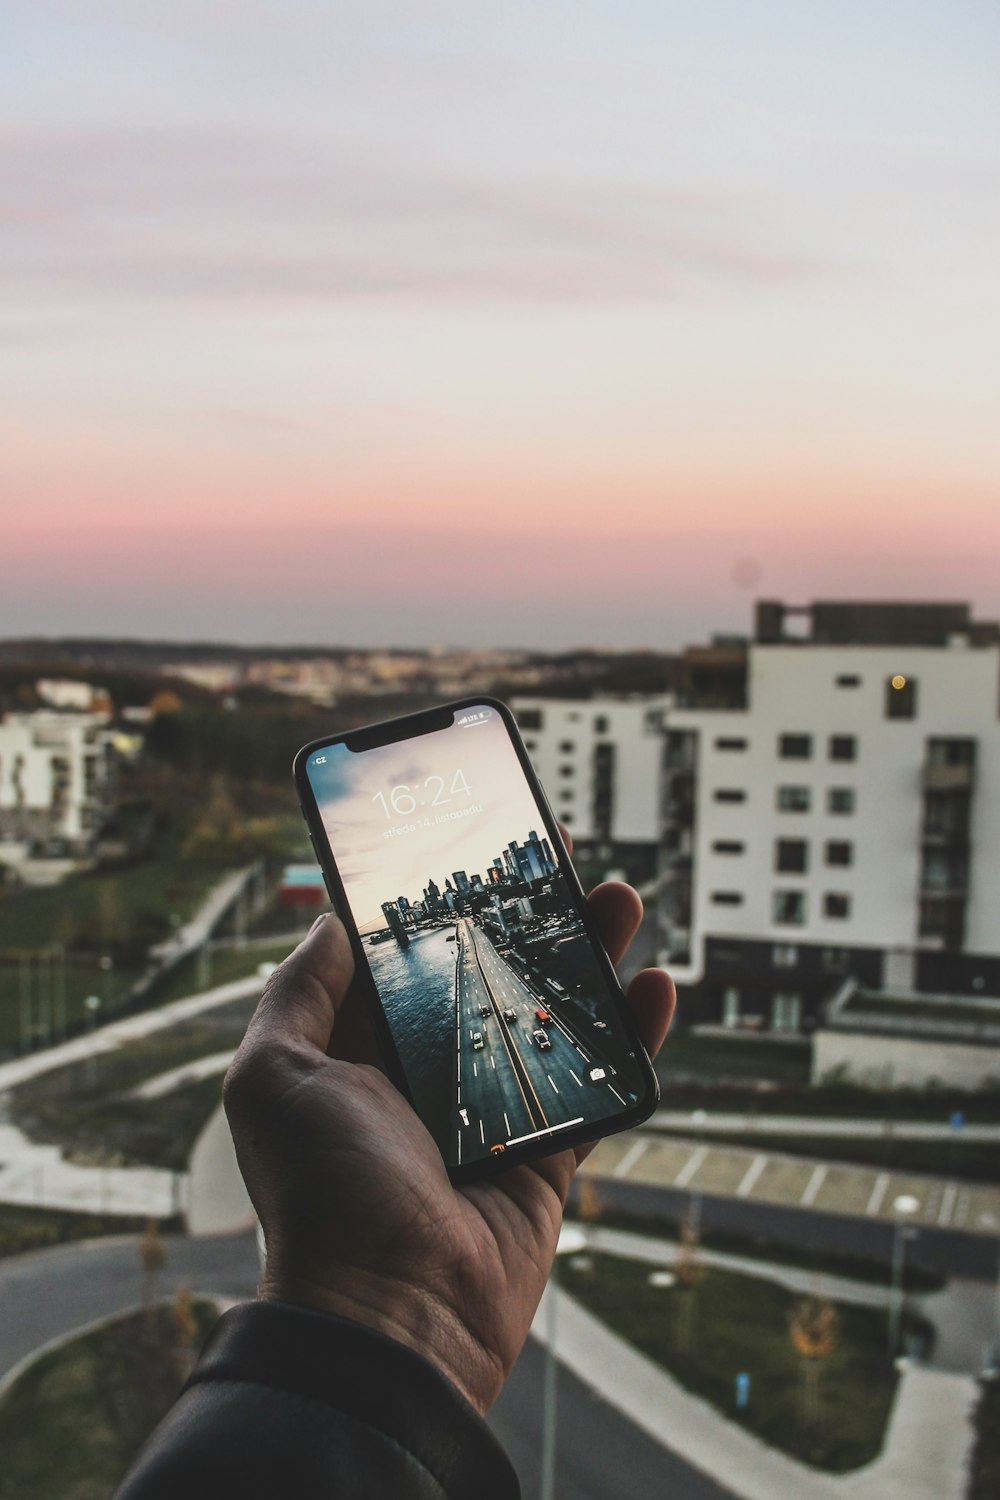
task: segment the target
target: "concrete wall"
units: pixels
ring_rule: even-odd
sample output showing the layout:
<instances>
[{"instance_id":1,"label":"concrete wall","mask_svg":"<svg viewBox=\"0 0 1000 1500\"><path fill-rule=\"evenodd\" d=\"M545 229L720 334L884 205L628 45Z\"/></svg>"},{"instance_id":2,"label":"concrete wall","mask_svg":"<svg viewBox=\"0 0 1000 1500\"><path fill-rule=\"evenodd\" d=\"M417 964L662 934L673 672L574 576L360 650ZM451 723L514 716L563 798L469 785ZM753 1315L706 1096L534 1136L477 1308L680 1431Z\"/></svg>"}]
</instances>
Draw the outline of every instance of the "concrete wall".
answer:
<instances>
[{"instance_id":1,"label":"concrete wall","mask_svg":"<svg viewBox=\"0 0 1000 1500\"><path fill-rule=\"evenodd\" d=\"M849 1080L874 1088L909 1086L922 1087L935 1081L960 1088L978 1089L991 1080L1000 1084L1000 1048L916 1040L907 1038L822 1030L815 1033L813 1043L812 1082L820 1082L832 1072L845 1069Z\"/></svg>"}]
</instances>

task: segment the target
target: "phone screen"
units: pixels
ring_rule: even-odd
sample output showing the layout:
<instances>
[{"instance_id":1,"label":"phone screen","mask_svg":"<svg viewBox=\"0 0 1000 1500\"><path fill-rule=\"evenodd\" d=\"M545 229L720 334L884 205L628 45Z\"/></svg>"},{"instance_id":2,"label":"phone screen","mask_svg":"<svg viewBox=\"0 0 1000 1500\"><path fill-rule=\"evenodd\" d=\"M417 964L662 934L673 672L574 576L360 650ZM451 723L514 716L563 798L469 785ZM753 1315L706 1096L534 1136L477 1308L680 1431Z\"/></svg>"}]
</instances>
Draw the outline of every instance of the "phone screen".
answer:
<instances>
[{"instance_id":1,"label":"phone screen","mask_svg":"<svg viewBox=\"0 0 1000 1500\"><path fill-rule=\"evenodd\" d=\"M307 755L305 769L413 1102L449 1167L461 1167L514 1147L628 1113L649 1094L649 1070L621 1016L621 1004L587 933L504 718L494 706L461 704L448 727L355 751L342 741L320 746Z\"/></svg>"}]
</instances>

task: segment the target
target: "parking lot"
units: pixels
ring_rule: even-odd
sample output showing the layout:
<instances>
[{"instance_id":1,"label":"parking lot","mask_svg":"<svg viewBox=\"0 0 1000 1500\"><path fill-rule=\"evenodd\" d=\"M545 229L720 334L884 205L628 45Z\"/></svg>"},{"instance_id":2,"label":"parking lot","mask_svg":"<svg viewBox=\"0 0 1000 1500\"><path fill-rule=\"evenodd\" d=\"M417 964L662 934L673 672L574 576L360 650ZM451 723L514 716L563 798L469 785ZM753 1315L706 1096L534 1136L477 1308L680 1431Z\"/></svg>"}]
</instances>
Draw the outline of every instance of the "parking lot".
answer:
<instances>
[{"instance_id":1,"label":"parking lot","mask_svg":"<svg viewBox=\"0 0 1000 1500\"><path fill-rule=\"evenodd\" d=\"M585 1164L584 1171L639 1183L802 1208L892 1221L895 1201L903 1195L916 1199L919 1206L909 1219L913 1223L988 1235L1000 1235L1000 1187L911 1173L880 1171L876 1168L683 1140L672 1140L641 1132L610 1138L601 1143Z\"/></svg>"}]
</instances>

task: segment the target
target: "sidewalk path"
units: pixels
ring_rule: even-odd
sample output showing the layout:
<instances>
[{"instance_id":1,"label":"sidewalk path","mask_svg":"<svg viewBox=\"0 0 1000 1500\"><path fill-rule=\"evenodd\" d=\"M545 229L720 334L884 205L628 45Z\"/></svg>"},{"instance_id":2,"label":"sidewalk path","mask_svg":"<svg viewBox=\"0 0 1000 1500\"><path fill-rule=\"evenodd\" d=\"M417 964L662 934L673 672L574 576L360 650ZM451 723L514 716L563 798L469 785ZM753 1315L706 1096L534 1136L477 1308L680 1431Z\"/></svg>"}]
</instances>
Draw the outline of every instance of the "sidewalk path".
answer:
<instances>
[{"instance_id":1,"label":"sidewalk path","mask_svg":"<svg viewBox=\"0 0 1000 1500\"><path fill-rule=\"evenodd\" d=\"M700 1399L689 1394L661 1368L626 1343L564 1292L554 1291L550 1283L532 1326L532 1336L546 1343L552 1296L557 1298L556 1319L559 1358L606 1400L652 1437L745 1500L877 1500L963 1500L972 1439L971 1417L978 1386L971 1378L913 1367L903 1368L882 1454L873 1464L843 1476L822 1475L771 1448Z\"/></svg>"},{"instance_id":2,"label":"sidewalk path","mask_svg":"<svg viewBox=\"0 0 1000 1500\"><path fill-rule=\"evenodd\" d=\"M890 1290L885 1285L824 1272L784 1265L762 1259L715 1251L702 1247L697 1254L701 1264L770 1281L794 1292L807 1296L819 1293L831 1299L876 1308L888 1306ZM680 1247L676 1242L636 1233L602 1228L598 1225L586 1227L587 1248L662 1267L675 1265Z\"/></svg>"},{"instance_id":3,"label":"sidewalk path","mask_svg":"<svg viewBox=\"0 0 1000 1500\"><path fill-rule=\"evenodd\" d=\"M224 1110L221 1105L215 1111L196 1142L189 1164L187 1219L188 1233L195 1237L232 1233L245 1229L255 1221L255 1214L237 1164L236 1155Z\"/></svg>"},{"instance_id":4,"label":"sidewalk path","mask_svg":"<svg viewBox=\"0 0 1000 1500\"><path fill-rule=\"evenodd\" d=\"M54 1047L0 1064L0 1093L56 1068L81 1061L92 1055L111 1051L128 1042L138 1040L225 1004L259 995L267 981L257 974L221 985L140 1013L113 1021L95 1030Z\"/></svg>"},{"instance_id":5,"label":"sidewalk path","mask_svg":"<svg viewBox=\"0 0 1000 1500\"><path fill-rule=\"evenodd\" d=\"M184 958L194 953L204 944L227 911L250 887L255 878L259 878L261 866L258 862L232 872L221 879L207 895L193 916L168 938L150 949L150 957L163 966L174 966Z\"/></svg>"},{"instance_id":6,"label":"sidewalk path","mask_svg":"<svg viewBox=\"0 0 1000 1500\"><path fill-rule=\"evenodd\" d=\"M692 1111L658 1110L645 1125L646 1129L703 1137L714 1133L735 1134L751 1139L754 1135L771 1136L869 1138L881 1140L952 1140L955 1144L1000 1142L1000 1124L965 1124L956 1130L948 1121L898 1120L880 1117L794 1116L756 1112L705 1112L704 1120L692 1121Z\"/></svg>"},{"instance_id":7,"label":"sidewalk path","mask_svg":"<svg viewBox=\"0 0 1000 1500\"><path fill-rule=\"evenodd\" d=\"M166 1218L181 1209L185 1190L185 1174L148 1166L115 1167L82 1165L65 1160L60 1146L34 1143L14 1125L0 1124L0 1202L35 1208L55 1209L111 1215Z\"/></svg>"},{"instance_id":8,"label":"sidewalk path","mask_svg":"<svg viewBox=\"0 0 1000 1500\"><path fill-rule=\"evenodd\" d=\"M153 1100L166 1096L176 1089L226 1071L234 1054L234 1048L199 1058L148 1079L130 1091L125 1097L138 1100Z\"/></svg>"},{"instance_id":9,"label":"sidewalk path","mask_svg":"<svg viewBox=\"0 0 1000 1500\"><path fill-rule=\"evenodd\" d=\"M60 1146L32 1142L17 1126L0 1123L0 1202L116 1215L165 1217L179 1210L187 1200L187 1175L151 1167L92 1167L64 1161ZM266 981L257 976L232 982L111 1023L88 1035L79 1037L57 1047L0 1065L0 1103L4 1092L46 1072L112 1050L223 1005L258 996ZM189 1074L199 1065L192 1063L173 1072ZM215 1057L211 1071L223 1070Z\"/></svg>"}]
</instances>

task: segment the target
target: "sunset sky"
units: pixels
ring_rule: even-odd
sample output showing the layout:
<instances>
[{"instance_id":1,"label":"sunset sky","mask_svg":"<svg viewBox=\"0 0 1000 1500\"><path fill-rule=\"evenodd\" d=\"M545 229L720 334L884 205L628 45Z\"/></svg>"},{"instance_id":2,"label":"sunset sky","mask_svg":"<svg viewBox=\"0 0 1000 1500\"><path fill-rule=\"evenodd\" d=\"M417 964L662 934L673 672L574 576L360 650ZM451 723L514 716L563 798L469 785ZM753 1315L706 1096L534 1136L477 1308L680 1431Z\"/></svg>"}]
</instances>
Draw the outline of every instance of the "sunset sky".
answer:
<instances>
[{"instance_id":1,"label":"sunset sky","mask_svg":"<svg viewBox=\"0 0 1000 1500\"><path fill-rule=\"evenodd\" d=\"M7 0L0 23L0 634L66 633L313 643L678 646L717 630L746 629L753 597L966 597L996 616L1000 546L1000 8L990 0L701 0L572 0L479 6L445 0Z\"/></svg>"}]
</instances>

